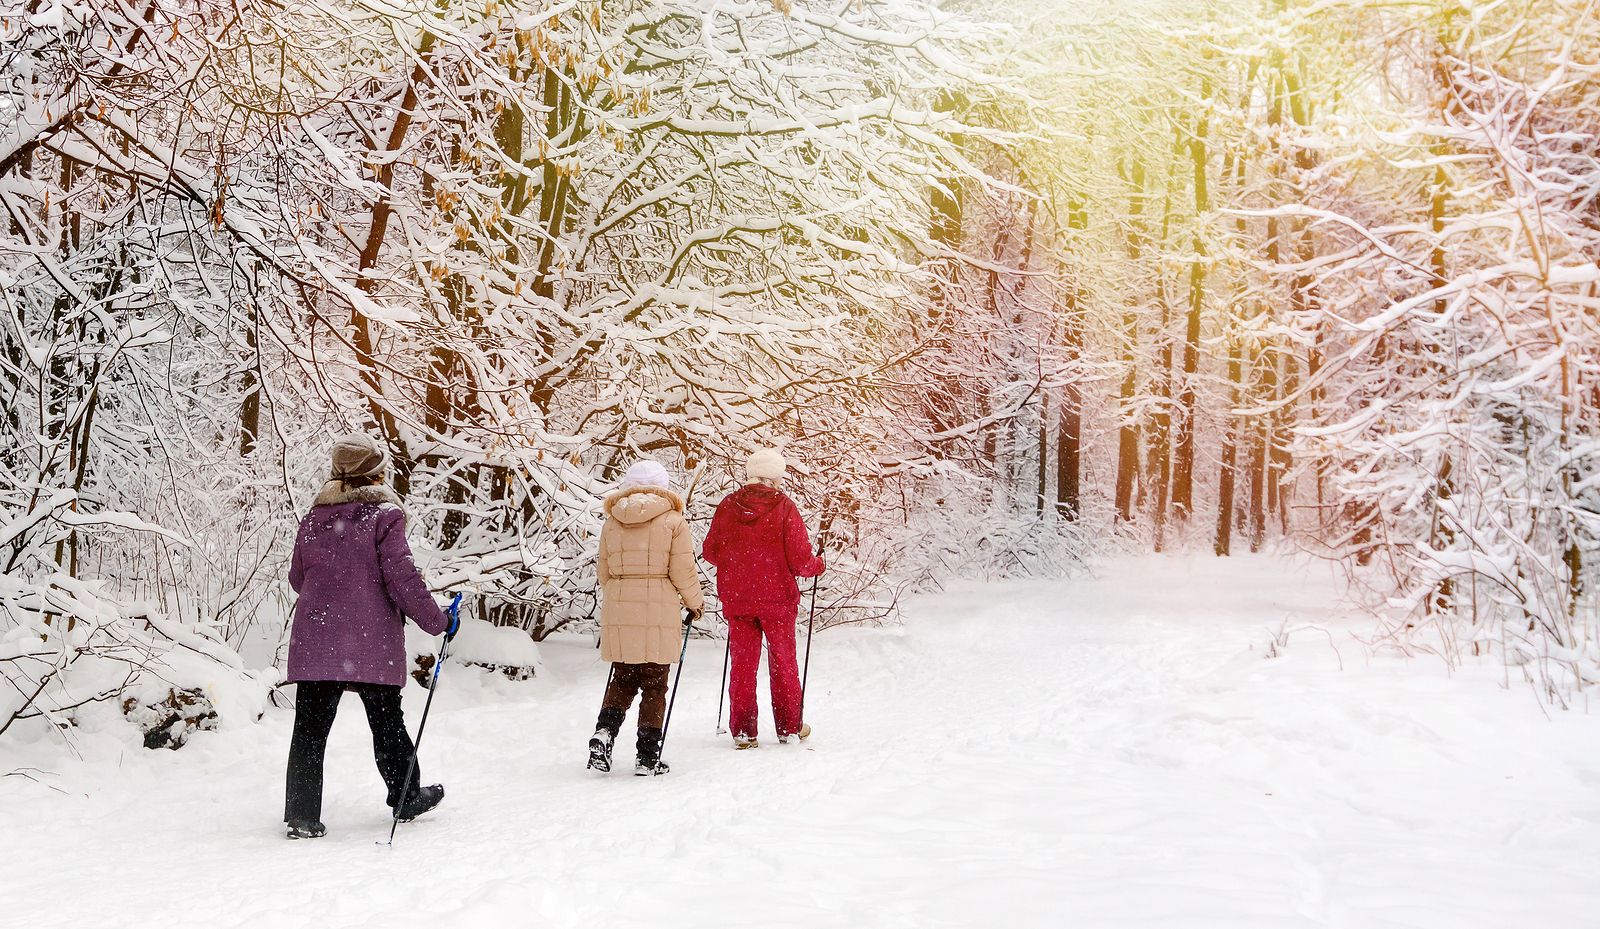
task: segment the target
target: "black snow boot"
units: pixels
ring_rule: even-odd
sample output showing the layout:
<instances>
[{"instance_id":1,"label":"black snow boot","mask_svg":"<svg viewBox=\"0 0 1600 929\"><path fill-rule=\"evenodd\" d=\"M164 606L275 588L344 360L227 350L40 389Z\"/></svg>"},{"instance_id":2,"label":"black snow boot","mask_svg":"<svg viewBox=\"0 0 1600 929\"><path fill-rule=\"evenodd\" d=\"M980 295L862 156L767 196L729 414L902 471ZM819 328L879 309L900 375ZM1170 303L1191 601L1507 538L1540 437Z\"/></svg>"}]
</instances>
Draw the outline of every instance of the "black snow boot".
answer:
<instances>
[{"instance_id":1,"label":"black snow boot","mask_svg":"<svg viewBox=\"0 0 1600 929\"><path fill-rule=\"evenodd\" d=\"M621 727L625 715L622 711L607 709L602 710L598 718L595 732L589 743L589 755L588 768L602 773L611 771L612 753L616 737Z\"/></svg>"},{"instance_id":2,"label":"black snow boot","mask_svg":"<svg viewBox=\"0 0 1600 929\"><path fill-rule=\"evenodd\" d=\"M636 760L635 775L642 776L662 775L670 771L669 766L661 760L661 754L664 735L662 728L645 728L641 727L638 731L636 746Z\"/></svg>"},{"instance_id":3,"label":"black snow boot","mask_svg":"<svg viewBox=\"0 0 1600 929\"><path fill-rule=\"evenodd\" d=\"M437 784L419 788L397 809L397 818L402 822L408 822L430 811L439 805L443 798L445 792L443 786Z\"/></svg>"},{"instance_id":4,"label":"black snow boot","mask_svg":"<svg viewBox=\"0 0 1600 929\"><path fill-rule=\"evenodd\" d=\"M287 838L292 839L310 839L323 837L326 833L326 828L321 822L310 820L297 820L287 823Z\"/></svg>"}]
</instances>

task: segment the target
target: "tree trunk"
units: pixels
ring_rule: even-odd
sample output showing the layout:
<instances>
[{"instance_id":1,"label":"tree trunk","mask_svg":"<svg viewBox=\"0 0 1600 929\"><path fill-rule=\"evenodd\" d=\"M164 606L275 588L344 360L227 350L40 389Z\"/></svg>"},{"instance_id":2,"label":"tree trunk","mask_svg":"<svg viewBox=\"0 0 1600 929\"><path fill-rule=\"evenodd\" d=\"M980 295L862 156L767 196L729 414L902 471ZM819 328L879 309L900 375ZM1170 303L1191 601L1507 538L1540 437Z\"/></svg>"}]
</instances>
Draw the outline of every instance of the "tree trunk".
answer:
<instances>
[{"instance_id":1,"label":"tree trunk","mask_svg":"<svg viewBox=\"0 0 1600 929\"><path fill-rule=\"evenodd\" d=\"M1048 479L1049 433L1049 393L1042 393L1038 403L1037 448L1036 515L1043 518L1049 496Z\"/></svg>"},{"instance_id":2,"label":"tree trunk","mask_svg":"<svg viewBox=\"0 0 1600 929\"><path fill-rule=\"evenodd\" d=\"M1232 410L1237 409L1240 402L1239 382L1241 375L1241 366L1239 346L1236 338L1229 338L1227 372L1230 388L1230 412L1227 424L1224 428L1218 489L1218 512L1214 545L1214 551L1217 556L1227 556L1231 554L1231 545L1237 461L1237 445Z\"/></svg>"},{"instance_id":3,"label":"tree trunk","mask_svg":"<svg viewBox=\"0 0 1600 929\"><path fill-rule=\"evenodd\" d=\"M419 102L419 87L429 79L429 69L437 40L432 32L423 32L417 54L417 62L409 77L382 153L375 153L375 181L380 193L370 208L368 234L358 258L356 287L366 294L373 294L381 280L374 273L381 255L389 221L393 213L392 189L395 155L403 146ZM403 496L408 493L413 462L397 420L383 396L383 385L376 359L376 336L360 306L351 304L350 321L357 366L367 398L369 413L389 446L394 464L394 488Z\"/></svg>"},{"instance_id":4,"label":"tree trunk","mask_svg":"<svg viewBox=\"0 0 1600 929\"><path fill-rule=\"evenodd\" d=\"M1271 416L1259 416L1250 431L1252 435L1252 451L1250 467L1250 490L1251 496L1248 526L1251 553L1260 551L1265 540L1268 487L1267 479L1269 450L1272 442ZM1272 357L1262 357L1262 351L1252 351L1252 365L1259 373L1258 398L1270 398L1276 395L1276 367ZM1275 225L1269 218L1268 244L1274 241ZM1262 315L1270 316L1270 310L1263 308Z\"/></svg>"},{"instance_id":5,"label":"tree trunk","mask_svg":"<svg viewBox=\"0 0 1600 929\"><path fill-rule=\"evenodd\" d=\"M1081 514L1082 394L1074 371L1067 374L1069 380L1063 386L1057 416L1056 433L1056 509L1060 518L1074 522ZM1079 296L1074 290L1069 296L1069 311L1065 320L1067 349L1073 366L1082 360L1083 336Z\"/></svg>"},{"instance_id":6,"label":"tree trunk","mask_svg":"<svg viewBox=\"0 0 1600 929\"><path fill-rule=\"evenodd\" d=\"M1074 384L1066 387L1062 405L1057 418L1057 471L1056 504L1058 513L1064 520L1075 521L1081 513L1081 400L1079 388Z\"/></svg>"},{"instance_id":7,"label":"tree trunk","mask_svg":"<svg viewBox=\"0 0 1600 929\"><path fill-rule=\"evenodd\" d=\"M1178 406L1178 430L1174 471L1173 507L1175 517L1186 522L1193 508L1193 477L1194 473L1198 367L1202 314L1204 303L1206 275L1206 249L1203 231L1204 218L1210 209L1207 173L1209 121L1204 108L1210 101L1212 90L1209 78L1203 78L1200 91L1202 109L1188 147L1192 162L1196 230L1192 238L1193 258L1190 269L1188 312L1186 322L1182 369L1182 386Z\"/></svg>"},{"instance_id":8,"label":"tree trunk","mask_svg":"<svg viewBox=\"0 0 1600 929\"><path fill-rule=\"evenodd\" d=\"M1235 489L1238 467L1238 419L1236 411L1241 407L1243 370L1241 338L1237 330L1239 313L1244 303L1237 292L1233 310L1226 316L1227 376L1229 388L1229 409L1224 419L1218 493L1218 510L1213 552L1220 557L1230 556L1235 517ZM1230 152L1227 156L1222 174L1225 181L1231 181L1232 195L1238 199L1244 190L1245 159ZM1235 230L1240 240L1244 242L1248 233L1248 220L1239 215L1235 220Z\"/></svg>"},{"instance_id":9,"label":"tree trunk","mask_svg":"<svg viewBox=\"0 0 1600 929\"><path fill-rule=\"evenodd\" d=\"M1083 340L1082 293L1076 281L1069 281L1064 292L1065 304L1062 320L1068 365L1073 369L1067 372L1068 381L1063 385L1057 416L1056 483L1055 503L1058 515L1065 520L1077 520L1081 510L1081 455L1082 403L1081 390L1076 380L1076 369L1082 360ZM1069 203L1068 231L1084 230L1087 226L1087 213L1082 201L1074 200Z\"/></svg>"},{"instance_id":10,"label":"tree trunk","mask_svg":"<svg viewBox=\"0 0 1600 929\"><path fill-rule=\"evenodd\" d=\"M1133 412L1134 396L1137 386L1138 311L1131 303L1124 310L1122 324L1122 346L1123 378L1119 393L1118 413L1119 431L1115 494L1115 506L1118 520L1125 522L1132 518L1134 482L1139 470L1138 457L1139 423ZM1143 161L1134 161L1130 173L1132 192L1130 199L1127 243L1130 262L1137 266L1143 250L1143 219L1145 211L1148 179Z\"/></svg>"},{"instance_id":11,"label":"tree trunk","mask_svg":"<svg viewBox=\"0 0 1600 929\"><path fill-rule=\"evenodd\" d=\"M930 197L930 238L952 255L959 252L963 240L964 212L961 179L953 175L940 178L932 186ZM927 317L930 339L939 340L939 335L957 315L957 279L959 265L955 259L942 257L935 260L934 279ZM954 378L940 377L923 392L926 413L933 433L945 432L960 421L959 404L960 383ZM935 111L939 113L958 113L966 107L965 97L957 91L944 91L935 102ZM994 430L986 430L985 445L993 461ZM958 134L950 140L958 148L964 143ZM941 449L937 445L932 451L937 457Z\"/></svg>"},{"instance_id":12,"label":"tree trunk","mask_svg":"<svg viewBox=\"0 0 1600 929\"><path fill-rule=\"evenodd\" d=\"M248 359L243 374L244 397L241 404L239 453L241 458L248 458L258 446L261 406L260 357L257 337L258 313L256 281L251 279L249 291L250 300L245 329L245 336Z\"/></svg>"},{"instance_id":13,"label":"tree trunk","mask_svg":"<svg viewBox=\"0 0 1600 929\"><path fill-rule=\"evenodd\" d=\"M1167 513L1170 505L1172 470L1172 440L1174 374L1173 369L1172 310L1165 268L1156 260L1157 294L1160 316L1156 339L1160 346L1155 393L1155 412L1150 420L1149 460L1146 471L1153 486L1153 497L1150 514L1154 525L1154 549L1158 552L1164 549ZM1171 217L1171 198L1169 193L1164 206L1160 241L1163 245L1168 241Z\"/></svg>"}]
</instances>

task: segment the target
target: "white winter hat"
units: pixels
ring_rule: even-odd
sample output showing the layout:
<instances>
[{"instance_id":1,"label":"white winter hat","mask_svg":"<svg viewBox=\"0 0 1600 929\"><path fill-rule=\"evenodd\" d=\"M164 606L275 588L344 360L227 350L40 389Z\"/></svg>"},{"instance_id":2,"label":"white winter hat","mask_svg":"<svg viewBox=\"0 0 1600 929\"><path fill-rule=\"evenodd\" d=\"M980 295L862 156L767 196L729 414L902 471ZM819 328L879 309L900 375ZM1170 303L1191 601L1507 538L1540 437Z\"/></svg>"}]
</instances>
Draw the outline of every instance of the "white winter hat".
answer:
<instances>
[{"instance_id":1,"label":"white winter hat","mask_svg":"<svg viewBox=\"0 0 1600 929\"><path fill-rule=\"evenodd\" d=\"M640 487L656 487L667 489L671 487L670 477L664 466L654 460L643 459L633 464L624 474L619 483L620 489L628 489Z\"/></svg>"},{"instance_id":2,"label":"white winter hat","mask_svg":"<svg viewBox=\"0 0 1600 929\"><path fill-rule=\"evenodd\" d=\"M783 456L776 448L764 448L755 452L748 457L745 467L747 478L752 481L759 479L780 479L785 476L787 465Z\"/></svg>"}]
</instances>

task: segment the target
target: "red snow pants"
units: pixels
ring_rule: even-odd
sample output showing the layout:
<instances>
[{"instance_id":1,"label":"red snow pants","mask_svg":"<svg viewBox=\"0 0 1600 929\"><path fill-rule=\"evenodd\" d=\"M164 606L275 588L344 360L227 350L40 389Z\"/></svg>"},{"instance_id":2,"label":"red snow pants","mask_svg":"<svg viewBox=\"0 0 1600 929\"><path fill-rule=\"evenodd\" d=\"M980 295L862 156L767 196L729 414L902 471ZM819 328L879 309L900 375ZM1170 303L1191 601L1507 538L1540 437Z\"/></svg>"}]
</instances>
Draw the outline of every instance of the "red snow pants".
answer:
<instances>
[{"instance_id":1,"label":"red snow pants","mask_svg":"<svg viewBox=\"0 0 1600 929\"><path fill-rule=\"evenodd\" d=\"M777 732L781 737L798 733L801 726L801 686L796 647L796 614L792 612L785 616L751 617L733 617L729 619L730 676L729 681L730 727L733 735L756 738L758 730L757 678L763 636L767 644L772 707Z\"/></svg>"}]
</instances>

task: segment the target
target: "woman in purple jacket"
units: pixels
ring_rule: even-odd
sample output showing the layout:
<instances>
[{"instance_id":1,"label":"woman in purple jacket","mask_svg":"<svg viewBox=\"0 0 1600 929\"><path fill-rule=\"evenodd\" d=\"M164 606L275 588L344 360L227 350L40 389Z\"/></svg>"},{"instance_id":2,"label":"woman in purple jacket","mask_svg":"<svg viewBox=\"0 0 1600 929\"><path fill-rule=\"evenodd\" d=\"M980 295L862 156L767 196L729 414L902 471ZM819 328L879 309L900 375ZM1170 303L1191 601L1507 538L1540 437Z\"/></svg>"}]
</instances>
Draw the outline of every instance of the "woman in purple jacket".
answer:
<instances>
[{"instance_id":1,"label":"woman in purple jacket","mask_svg":"<svg viewBox=\"0 0 1600 929\"><path fill-rule=\"evenodd\" d=\"M405 537L405 515L394 492L385 483L389 464L386 453L368 436L356 434L337 440L332 451L332 474L299 527L290 570L290 584L299 595L289 644L287 681L297 684L295 717L287 767L285 815L289 838L317 838L327 831L320 820L326 742L342 695L351 690L360 696L368 718L377 766L388 788L388 806L404 821L437 807L445 792L440 784L418 788L422 774L418 767L405 797L400 794L414 748L403 719L400 693L408 671L403 625L407 616L429 633L453 635L456 628L434 600L416 565Z\"/></svg>"}]
</instances>

